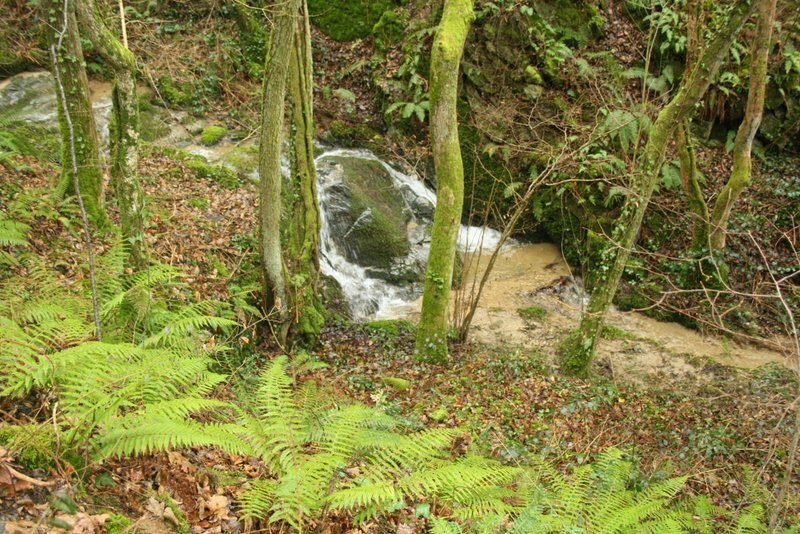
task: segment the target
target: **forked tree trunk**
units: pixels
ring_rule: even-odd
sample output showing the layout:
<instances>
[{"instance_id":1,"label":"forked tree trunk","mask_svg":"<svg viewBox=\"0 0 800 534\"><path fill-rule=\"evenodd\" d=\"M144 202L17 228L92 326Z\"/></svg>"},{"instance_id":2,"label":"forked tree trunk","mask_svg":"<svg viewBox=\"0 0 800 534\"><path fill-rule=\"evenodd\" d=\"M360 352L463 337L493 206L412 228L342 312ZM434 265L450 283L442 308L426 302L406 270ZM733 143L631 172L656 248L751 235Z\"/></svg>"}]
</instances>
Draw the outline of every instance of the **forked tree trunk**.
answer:
<instances>
[{"instance_id":1,"label":"forked tree trunk","mask_svg":"<svg viewBox=\"0 0 800 534\"><path fill-rule=\"evenodd\" d=\"M286 93L287 77L299 10L300 0L277 0L273 5L273 27L265 61L265 69L262 93L261 126L259 156L260 193L259 198L260 234L260 248L264 281L264 310L273 324L285 325L287 315L286 289L281 248L281 200L282 178L280 162L284 120L284 104Z\"/></svg>"},{"instance_id":2,"label":"forked tree trunk","mask_svg":"<svg viewBox=\"0 0 800 534\"><path fill-rule=\"evenodd\" d=\"M60 80L64 93L67 97L66 107L72 123L79 188L86 212L96 224L105 225L108 219L104 210L103 175L100 159L99 144L89 93L88 82L84 65L84 56L77 24L75 0L54 0L45 7L48 19L56 22L46 25L50 47L55 49L54 61L57 61ZM73 170L70 164L70 132L62 106L58 106L59 128L61 140L62 175L56 187L57 195L75 194ZM62 34L62 22L66 18L67 22L66 31ZM56 94L60 93L60 88L56 86Z\"/></svg>"},{"instance_id":3,"label":"forked tree trunk","mask_svg":"<svg viewBox=\"0 0 800 534\"><path fill-rule=\"evenodd\" d=\"M313 88L310 26L306 4L302 2L302 17L298 18L290 62L289 81L289 100L291 108L290 146L292 195L285 195L290 222L288 229L286 252L287 270L291 276L288 291L292 316L290 334L292 340L310 342L317 338L325 320L325 311L318 294L319 278L319 239L320 221L313 142L314 125L313 114Z\"/></svg>"},{"instance_id":4,"label":"forked tree trunk","mask_svg":"<svg viewBox=\"0 0 800 534\"><path fill-rule=\"evenodd\" d=\"M448 312L457 239L462 212L464 189L464 172L459 141L456 109L460 62L473 15L473 0L445 0L442 18L437 30L431 53L431 75L430 88L432 145L437 187L437 199L431 236L431 244L426 270L422 309L416 343L418 360L442 363L447 359Z\"/></svg>"},{"instance_id":5,"label":"forked tree trunk","mask_svg":"<svg viewBox=\"0 0 800 534\"><path fill-rule=\"evenodd\" d=\"M72 0L76 5L77 16L83 35L90 40L114 73L112 96L112 114L110 126L111 176L113 188L120 213L122 235L129 252L129 265L135 269L142 269L148 264L146 246L144 240L144 195L138 176L138 163L139 117L135 75L136 61L133 53L124 46L105 25L93 0Z\"/></svg>"},{"instance_id":6,"label":"forked tree trunk","mask_svg":"<svg viewBox=\"0 0 800 534\"><path fill-rule=\"evenodd\" d=\"M728 181L717 198L712 212L710 222L709 251L712 258L717 258L725 247L728 224L733 206L743 191L751 183L751 156L753 142L761 123L764 105L771 37L775 17L777 0L757 0L758 21L751 51L749 89L745 115L737 132L733 149L733 167Z\"/></svg>"},{"instance_id":7,"label":"forked tree trunk","mask_svg":"<svg viewBox=\"0 0 800 534\"><path fill-rule=\"evenodd\" d=\"M628 201L623 208L612 233L613 242L604 255L601 265L595 267L600 274L578 328L561 345L562 369L567 373L582 376L588 375L590 365L602 332L606 313L612 302L631 251L635 244L648 203L658 182L667 144L681 123L689 114L704 95L729 51L731 44L754 9L748 2L738 2L732 12L729 19L706 49L675 96L659 114L652 126L649 137L640 160Z\"/></svg>"}]
</instances>

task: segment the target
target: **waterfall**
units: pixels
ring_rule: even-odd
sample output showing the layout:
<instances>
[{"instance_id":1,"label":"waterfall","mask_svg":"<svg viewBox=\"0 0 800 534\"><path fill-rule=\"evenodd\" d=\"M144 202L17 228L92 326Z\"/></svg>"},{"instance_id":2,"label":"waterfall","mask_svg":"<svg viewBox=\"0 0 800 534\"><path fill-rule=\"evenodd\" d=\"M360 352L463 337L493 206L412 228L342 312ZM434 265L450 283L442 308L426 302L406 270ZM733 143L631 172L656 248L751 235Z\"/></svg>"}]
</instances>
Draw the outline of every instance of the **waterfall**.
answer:
<instances>
[{"instance_id":1,"label":"waterfall","mask_svg":"<svg viewBox=\"0 0 800 534\"><path fill-rule=\"evenodd\" d=\"M429 204L431 214L436 202L436 194L416 175L403 173L379 158L372 152L361 149L332 149L324 152L316 158L318 170L318 191L321 216L321 267L322 273L333 278L339 283L353 318L360 320L383 317L392 309L405 306L417 299L423 293L421 280L430 245L428 233L432 222L430 216L421 215L414 206L420 202ZM333 158L360 159L378 163L390 176L396 190L400 193L409 212L416 212L407 226L407 232L411 248L403 262L408 265L419 265L420 282L397 284L375 276L370 270L349 259L343 249L348 246L345 233L342 237L334 235L330 215L347 207L335 204L342 201L333 192L335 187L343 185L343 171L335 165L326 165ZM458 237L458 249L463 252L493 251L502 236L497 230L484 227L462 225Z\"/></svg>"}]
</instances>

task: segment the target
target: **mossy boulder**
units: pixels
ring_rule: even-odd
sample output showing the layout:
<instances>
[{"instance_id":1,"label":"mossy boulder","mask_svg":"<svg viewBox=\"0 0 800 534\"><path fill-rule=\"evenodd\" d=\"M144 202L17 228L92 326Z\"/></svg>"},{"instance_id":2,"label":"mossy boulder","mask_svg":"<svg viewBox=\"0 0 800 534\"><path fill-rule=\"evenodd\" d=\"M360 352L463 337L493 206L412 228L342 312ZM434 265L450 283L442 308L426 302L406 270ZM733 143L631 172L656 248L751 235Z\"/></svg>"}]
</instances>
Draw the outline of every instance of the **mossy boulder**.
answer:
<instances>
[{"instance_id":1,"label":"mossy boulder","mask_svg":"<svg viewBox=\"0 0 800 534\"><path fill-rule=\"evenodd\" d=\"M226 128L218 125L210 125L203 129L201 133L201 144L208 146L213 146L220 142L228 132Z\"/></svg>"},{"instance_id":2,"label":"mossy boulder","mask_svg":"<svg viewBox=\"0 0 800 534\"><path fill-rule=\"evenodd\" d=\"M233 189L237 188L240 184L240 179L236 172L225 166L209 164L202 157L193 157L186 160L185 165L196 177L213 181L218 183L226 188Z\"/></svg>"},{"instance_id":3,"label":"mossy boulder","mask_svg":"<svg viewBox=\"0 0 800 534\"><path fill-rule=\"evenodd\" d=\"M192 102L192 94L193 90L192 85L186 82L180 83L175 81L169 76L165 74L160 76L156 82L157 91L152 97L156 103L165 103L176 106L189 106Z\"/></svg>"},{"instance_id":4,"label":"mossy boulder","mask_svg":"<svg viewBox=\"0 0 800 534\"><path fill-rule=\"evenodd\" d=\"M346 42L368 37L376 24L387 10L393 8L396 4L391 0L308 0L308 7L311 20L324 34L338 41Z\"/></svg>"},{"instance_id":5,"label":"mossy boulder","mask_svg":"<svg viewBox=\"0 0 800 534\"><path fill-rule=\"evenodd\" d=\"M167 110L150 102L149 97L145 95L146 98L139 98L139 117L140 139L146 142L154 142L167 136L172 129L166 119Z\"/></svg>"},{"instance_id":6,"label":"mossy boulder","mask_svg":"<svg viewBox=\"0 0 800 534\"><path fill-rule=\"evenodd\" d=\"M241 176L257 180L258 176L258 147L255 145L246 145L234 148L228 152L221 158L220 162L224 165L236 171Z\"/></svg>"},{"instance_id":7,"label":"mossy boulder","mask_svg":"<svg viewBox=\"0 0 800 534\"><path fill-rule=\"evenodd\" d=\"M322 159L319 165L320 171L328 175L335 172L337 180L335 184L327 187L329 221L338 247L348 260L362 266L386 273L409 253L410 245L406 229L411 217L400 191L396 188L391 176L379 161L355 157L329 156Z\"/></svg>"},{"instance_id":8,"label":"mossy boulder","mask_svg":"<svg viewBox=\"0 0 800 534\"><path fill-rule=\"evenodd\" d=\"M408 18L406 14L397 10L387 9L382 15L371 31L374 37L376 45L380 48L384 48L399 43L402 39L407 28Z\"/></svg>"}]
</instances>

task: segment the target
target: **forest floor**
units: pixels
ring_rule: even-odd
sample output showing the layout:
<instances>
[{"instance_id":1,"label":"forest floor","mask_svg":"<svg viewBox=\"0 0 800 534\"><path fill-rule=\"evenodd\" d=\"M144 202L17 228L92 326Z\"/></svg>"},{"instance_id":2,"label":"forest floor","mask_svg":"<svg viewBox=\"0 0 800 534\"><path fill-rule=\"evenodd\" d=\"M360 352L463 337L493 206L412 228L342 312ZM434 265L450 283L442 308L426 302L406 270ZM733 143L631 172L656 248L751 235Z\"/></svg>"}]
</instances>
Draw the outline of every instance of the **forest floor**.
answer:
<instances>
[{"instance_id":1,"label":"forest floor","mask_svg":"<svg viewBox=\"0 0 800 534\"><path fill-rule=\"evenodd\" d=\"M542 454L564 470L592 459L596 453L610 446L619 446L642 464L641 479L656 479L682 474L690 474L689 491L709 494L717 503L735 507L752 490L748 470L768 488L777 484L784 470L791 422L786 420L797 385L790 372L775 362L748 370L726 365L702 351L669 349L656 335L644 336L624 321L613 320L592 381L563 377L552 364L558 342L578 318L564 312L563 267L556 247L540 246L530 267L546 273L523 288L512 285L518 301L500 293L489 293L485 319L475 320L476 342L455 346L448 366L414 363L413 323L401 321L378 321L362 324L332 319L311 354L329 366L304 376L365 403L382 406L415 428L458 424L471 432L475 442L467 444L511 463L524 462L528 453ZM8 532L27 532L46 517L56 517L82 532L101 532L100 523L119 521L119 514L132 518L141 532L237 532L247 525L237 517L237 497L250 480L264 472L258 461L205 449L192 449L101 464L78 476L62 457L48 469L30 469L13 464L35 482L9 481L0 473L0 490L8 494L0 510ZM184 268L185 298L229 298L231 290L252 275L255 188L248 184L231 190L212 180L198 180L183 163L157 151L149 151L140 164L152 219L147 238L157 260ZM42 216L31 229L32 250L60 267L65 283L78 283L84 278L81 230L65 225L66 218ZM224 362L232 377L219 394L225 398L245 394L259 367L276 353L240 337L239 360ZM58 172L57 166L26 159L23 170L1 172L0 189L36 194L37 188L47 188ZM5 419L21 423L43 419L41 399L34 398L18 405L6 402L1 407ZM399 524L423 532L425 521L404 508L389 523L367 524L361 531L397 532ZM508 313L494 322L517 317L523 336L509 335L512 327L489 328L502 300ZM790 509L795 521L800 521L800 492L790 492ZM325 526L328 532L349 531L345 522ZM508 280L511 272L500 262L497 277ZM515 253L532 253L522 245Z\"/></svg>"}]
</instances>

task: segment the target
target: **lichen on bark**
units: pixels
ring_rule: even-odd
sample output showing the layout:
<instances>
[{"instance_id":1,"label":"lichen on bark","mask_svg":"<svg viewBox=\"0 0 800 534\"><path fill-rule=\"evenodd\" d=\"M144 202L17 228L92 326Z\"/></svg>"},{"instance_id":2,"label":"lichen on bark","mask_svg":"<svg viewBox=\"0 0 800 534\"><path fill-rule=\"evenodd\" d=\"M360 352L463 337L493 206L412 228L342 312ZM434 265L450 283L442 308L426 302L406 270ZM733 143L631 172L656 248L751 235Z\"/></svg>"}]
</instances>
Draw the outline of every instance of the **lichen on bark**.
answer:
<instances>
[{"instance_id":1,"label":"lichen on bark","mask_svg":"<svg viewBox=\"0 0 800 534\"><path fill-rule=\"evenodd\" d=\"M290 146L291 171L290 184L293 194L283 197L289 199L286 211L290 218L285 248L286 252L285 262L291 280L287 290L292 316L290 320L289 335L293 342L313 342L317 338L326 319L324 307L319 296L319 239L320 221L313 142L314 125L313 114L313 90L310 30L307 9L303 4L302 9L303 15L297 21L289 68L289 102L291 107Z\"/></svg>"},{"instance_id":2,"label":"lichen on bark","mask_svg":"<svg viewBox=\"0 0 800 534\"><path fill-rule=\"evenodd\" d=\"M72 166L66 163L71 160L70 147L70 135L74 136L74 142L78 184L86 211L95 224L103 226L108 222L104 207L103 174L100 157L99 142L89 94L88 82L84 62L83 50L77 22L75 1L65 2L56 0L48 3L46 9L49 20L58 21L67 20L66 31L61 37L60 24L47 24L48 42L55 52L54 61L58 62L59 76L63 91L66 96L66 110L72 122L72 132L70 132L63 107L58 105L59 130L62 139L61 148L62 173L56 187L56 195L75 195L74 179ZM60 94L60 88L56 86L56 94Z\"/></svg>"},{"instance_id":3,"label":"lichen on bark","mask_svg":"<svg viewBox=\"0 0 800 534\"><path fill-rule=\"evenodd\" d=\"M273 7L273 28L266 54L261 107L261 126L258 167L260 180L259 193L260 248L264 282L264 311L273 323L280 325L285 338L288 311L281 242L282 192L282 178L280 161L284 121L284 104L289 67L301 0L277 0Z\"/></svg>"}]
</instances>

